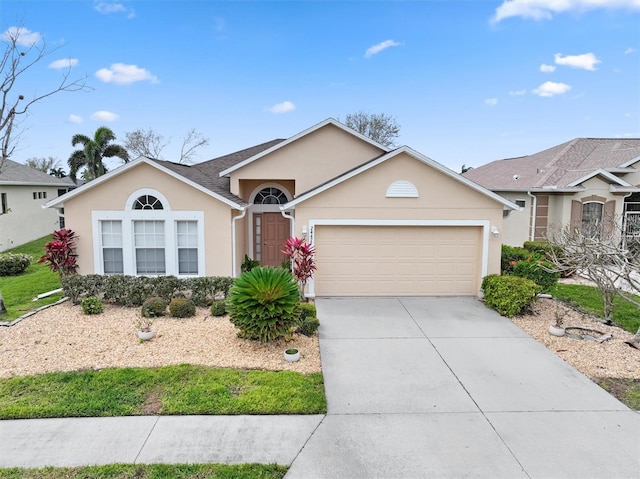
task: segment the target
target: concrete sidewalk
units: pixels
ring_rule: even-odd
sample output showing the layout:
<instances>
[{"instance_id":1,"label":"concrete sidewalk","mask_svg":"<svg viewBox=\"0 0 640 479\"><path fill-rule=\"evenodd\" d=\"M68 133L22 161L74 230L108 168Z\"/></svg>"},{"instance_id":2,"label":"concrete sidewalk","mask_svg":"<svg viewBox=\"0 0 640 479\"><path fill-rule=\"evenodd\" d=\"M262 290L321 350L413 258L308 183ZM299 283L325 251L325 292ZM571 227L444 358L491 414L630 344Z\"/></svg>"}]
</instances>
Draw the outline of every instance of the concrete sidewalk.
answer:
<instances>
[{"instance_id":1,"label":"concrete sidewalk","mask_svg":"<svg viewBox=\"0 0 640 479\"><path fill-rule=\"evenodd\" d=\"M286 479L469 477L486 478L640 478L640 417L503 317L471 298L319 298L316 302L321 323L320 342L328 406L327 416L172 416L0 421L0 466L38 467L117 463L277 463L291 466Z\"/></svg>"}]
</instances>

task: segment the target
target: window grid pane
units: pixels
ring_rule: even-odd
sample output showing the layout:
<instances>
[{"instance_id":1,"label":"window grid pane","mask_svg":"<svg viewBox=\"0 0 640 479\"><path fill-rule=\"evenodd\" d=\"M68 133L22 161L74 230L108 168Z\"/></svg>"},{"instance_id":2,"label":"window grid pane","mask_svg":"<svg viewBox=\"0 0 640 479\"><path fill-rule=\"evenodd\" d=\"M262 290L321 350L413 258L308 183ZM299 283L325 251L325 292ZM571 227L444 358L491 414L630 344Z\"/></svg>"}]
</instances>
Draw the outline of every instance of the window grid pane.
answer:
<instances>
[{"instance_id":1,"label":"window grid pane","mask_svg":"<svg viewBox=\"0 0 640 479\"><path fill-rule=\"evenodd\" d=\"M164 221L134 221L134 241L136 256L136 270L137 274L166 274L164 227Z\"/></svg>"},{"instance_id":2,"label":"window grid pane","mask_svg":"<svg viewBox=\"0 0 640 479\"><path fill-rule=\"evenodd\" d=\"M178 258L179 274L198 274L198 253L197 249L193 248L183 248L178 250Z\"/></svg>"},{"instance_id":3,"label":"window grid pane","mask_svg":"<svg viewBox=\"0 0 640 479\"><path fill-rule=\"evenodd\" d=\"M176 221L178 255L178 274L198 274L198 228L197 221Z\"/></svg>"},{"instance_id":4,"label":"window grid pane","mask_svg":"<svg viewBox=\"0 0 640 479\"><path fill-rule=\"evenodd\" d=\"M121 248L103 248L104 273L105 275L114 274L123 274L123 252Z\"/></svg>"},{"instance_id":5,"label":"window grid pane","mask_svg":"<svg viewBox=\"0 0 640 479\"><path fill-rule=\"evenodd\" d=\"M138 248L136 251L136 268L137 274L166 274L165 259L165 250L161 248Z\"/></svg>"}]
</instances>

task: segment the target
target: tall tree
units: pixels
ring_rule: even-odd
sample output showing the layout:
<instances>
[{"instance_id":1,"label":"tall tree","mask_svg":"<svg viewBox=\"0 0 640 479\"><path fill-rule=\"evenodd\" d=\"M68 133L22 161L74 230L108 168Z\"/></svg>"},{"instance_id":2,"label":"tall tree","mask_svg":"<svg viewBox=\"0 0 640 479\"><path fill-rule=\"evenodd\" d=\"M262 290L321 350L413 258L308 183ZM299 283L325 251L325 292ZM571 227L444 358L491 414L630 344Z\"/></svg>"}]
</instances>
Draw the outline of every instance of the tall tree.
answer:
<instances>
[{"instance_id":1,"label":"tall tree","mask_svg":"<svg viewBox=\"0 0 640 479\"><path fill-rule=\"evenodd\" d=\"M13 26L0 35L0 39L4 44L4 51L0 57L0 172L6 159L10 158L16 147L20 134L20 129L19 125L22 119L26 118L29 109L36 103L59 92L86 91L92 89L86 86L86 76L74 80L70 77L72 64L64 71L59 82L50 89L45 89L38 93L27 95L27 86L23 84L31 75L38 75L36 67L40 62L64 45L49 49L40 35L25 28Z\"/></svg>"},{"instance_id":2,"label":"tall tree","mask_svg":"<svg viewBox=\"0 0 640 479\"><path fill-rule=\"evenodd\" d=\"M25 162L26 165L32 168L36 169L45 173L48 173L52 170L60 168L60 160L54 157L50 156L47 158L41 157L39 158L35 157L27 159Z\"/></svg>"},{"instance_id":3,"label":"tall tree","mask_svg":"<svg viewBox=\"0 0 640 479\"><path fill-rule=\"evenodd\" d=\"M164 136L150 128L147 130L143 129L139 129L126 133L126 140L124 146L132 158L142 156L158 159L163 159L162 152L167 145L171 142L171 138L165 141ZM196 150L209 144L209 139L205 137L202 133L192 128L186 134L183 138L179 157L176 162L179 163L191 163L196 155Z\"/></svg>"},{"instance_id":4,"label":"tall tree","mask_svg":"<svg viewBox=\"0 0 640 479\"><path fill-rule=\"evenodd\" d=\"M98 128L92 138L82 134L77 134L72 137L72 147L81 144L83 148L73 152L68 160L70 169L69 176L75 181L78 171L84 167L87 171L85 178L94 179L108 172L103 162L103 158L120 157L124 162L128 162L129 158L127 151L121 146L116 144L110 143L117 138L111 129L103 126Z\"/></svg>"},{"instance_id":5,"label":"tall tree","mask_svg":"<svg viewBox=\"0 0 640 479\"><path fill-rule=\"evenodd\" d=\"M383 113L379 114L375 114L361 111L352 114L348 114L345 119L346 126L375 141L385 146L390 147L397 146L394 140L399 136L400 126L397 122L396 118Z\"/></svg>"}]
</instances>

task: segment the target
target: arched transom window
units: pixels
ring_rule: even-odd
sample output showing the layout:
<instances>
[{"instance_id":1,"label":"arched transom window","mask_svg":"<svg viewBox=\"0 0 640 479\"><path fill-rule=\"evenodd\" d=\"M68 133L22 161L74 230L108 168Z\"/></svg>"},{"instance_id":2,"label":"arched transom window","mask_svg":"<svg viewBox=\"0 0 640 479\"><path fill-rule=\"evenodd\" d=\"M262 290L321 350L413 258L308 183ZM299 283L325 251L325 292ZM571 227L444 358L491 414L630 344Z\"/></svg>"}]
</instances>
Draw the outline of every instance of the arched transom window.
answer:
<instances>
[{"instance_id":1,"label":"arched transom window","mask_svg":"<svg viewBox=\"0 0 640 479\"><path fill-rule=\"evenodd\" d=\"M284 192L277 188L273 187L268 187L263 189L257 193L254 200L254 204L261 205L270 205L285 204L287 201L287 197Z\"/></svg>"},{"instance_id":2,"label":"arched transom window","mask_svg":"<svg viewBox=\"0 0 640 479\"><path fill-rule=\"evenodd\" d=\"M133 205L133 210L164 210L163 206L160 200L158 200L155 196L149 195L143 195L136 199Z\"/></svg>"}]
</instances>

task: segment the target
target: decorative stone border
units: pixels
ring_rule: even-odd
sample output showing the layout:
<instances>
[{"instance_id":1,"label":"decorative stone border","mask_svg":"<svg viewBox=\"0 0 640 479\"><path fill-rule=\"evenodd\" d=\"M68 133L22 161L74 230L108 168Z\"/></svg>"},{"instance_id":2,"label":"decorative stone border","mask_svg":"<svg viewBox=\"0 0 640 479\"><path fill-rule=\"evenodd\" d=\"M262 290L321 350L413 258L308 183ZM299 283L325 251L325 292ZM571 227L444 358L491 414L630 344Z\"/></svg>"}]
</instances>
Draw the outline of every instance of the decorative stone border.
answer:
<instances>
[{"instance_id":1,"label":"decorative stone border","mask_svg":"<svg viewBox=\"0 0 640 479\"><path fill-rule=\"evenodd\" d=\"M10 322L0 322L0 326L7 327L13 326L21 321L26 318L30 317L38 312L43 310L60 304L70 299L68 297L64 297L54 303L42 306L34 310L29 312L14 320Z\"/></svg>"}]
</instances>

